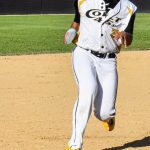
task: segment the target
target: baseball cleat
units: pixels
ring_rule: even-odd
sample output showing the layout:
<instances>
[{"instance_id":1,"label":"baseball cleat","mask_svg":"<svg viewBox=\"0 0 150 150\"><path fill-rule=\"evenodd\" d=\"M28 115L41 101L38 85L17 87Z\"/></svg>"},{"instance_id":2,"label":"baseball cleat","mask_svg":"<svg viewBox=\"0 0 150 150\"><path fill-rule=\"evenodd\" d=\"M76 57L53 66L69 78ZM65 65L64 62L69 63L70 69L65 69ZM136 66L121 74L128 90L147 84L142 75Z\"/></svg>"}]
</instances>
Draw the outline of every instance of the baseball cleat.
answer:
<instances>
[{"instance_id":1,"label":"baseball cleat","mask_svg":"<svg viewBox=\"0 0 150 150\"><path fill-rule=\"evenodd\" d=\"M115 125L115 118L112 118L107 121L102 121L102 123L105 129L109 131L112 131L114 129Z\"/></svg>"},{"instance_id":2,"label":"baseball cleat","mask_svg":"<svg viewBox=\"0 0 150 150\"><path fill-rule=\"evenodd\" d=\"M78 148L76 149L71 149L68 145L66 149L67 150L82 150Z\"/></svg>"}]
</instances>

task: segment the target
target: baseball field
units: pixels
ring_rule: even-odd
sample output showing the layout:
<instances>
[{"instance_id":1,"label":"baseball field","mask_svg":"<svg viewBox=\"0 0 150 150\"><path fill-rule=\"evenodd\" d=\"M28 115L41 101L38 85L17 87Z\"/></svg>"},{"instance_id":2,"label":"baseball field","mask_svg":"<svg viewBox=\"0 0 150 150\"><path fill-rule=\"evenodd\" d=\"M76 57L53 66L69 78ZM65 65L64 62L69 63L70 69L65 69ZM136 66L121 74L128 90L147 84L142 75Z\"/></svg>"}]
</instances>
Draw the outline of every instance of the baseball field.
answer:
<instances>
[{"instance_id":1,"label":"baseball field","mask_svg":"<svg viewBox=\"0 0 150 150\"><path fill-rule=\"evenodd\" d=\"M72 125L71 123L73 106L77 96L78 92L71 66L71 50L75 45L67 46L63 44L63 38L64 34L69 27L74 15L26 15L24 16L0 16L0 102L0 150L64 150L67 143L70 137ZM133 45L126 49L123 48L118 57L118 65L119 83L117 101L116 105L117 111L115 131L107 132L102 126L100 121L96 120L92 114L87 127L85 134L83 150L131 150L135 149L142 150L150 150L150 68L150 14L137 14L135 25Z\"/></svg>"}]
</instances>

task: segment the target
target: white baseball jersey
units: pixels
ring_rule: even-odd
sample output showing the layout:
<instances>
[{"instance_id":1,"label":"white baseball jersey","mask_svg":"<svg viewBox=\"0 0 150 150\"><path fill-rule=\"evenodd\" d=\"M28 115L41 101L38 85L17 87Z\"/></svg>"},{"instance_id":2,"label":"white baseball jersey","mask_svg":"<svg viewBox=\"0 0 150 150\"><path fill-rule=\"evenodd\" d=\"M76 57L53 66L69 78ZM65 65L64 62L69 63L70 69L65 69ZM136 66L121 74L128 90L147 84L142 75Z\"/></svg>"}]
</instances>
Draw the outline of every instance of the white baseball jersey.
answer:
<instances>
[{"instance_id":1,"label":"white baseball jersey","mask_svg":"<svg viewBox=\"0 0 150 150\"><path fill-rule=\"evenodd\" d=\"M77 45L83 48L101 52L102 53L111 52L109 53L115 52L113 53L117 52L117 46L115 47L111 45L109 40L113 30L116 29L119 31L124 31L128 25L129 22L132 15L136 10L137 8L134 4L127 0L120 0L117 4L113 9L108 7L106 7L110 4L105 2L107 1L101 0L78 0L78 8L80 15L80 30L79 28L80 35L78 40Z\"/></svg>"}]
</instances>

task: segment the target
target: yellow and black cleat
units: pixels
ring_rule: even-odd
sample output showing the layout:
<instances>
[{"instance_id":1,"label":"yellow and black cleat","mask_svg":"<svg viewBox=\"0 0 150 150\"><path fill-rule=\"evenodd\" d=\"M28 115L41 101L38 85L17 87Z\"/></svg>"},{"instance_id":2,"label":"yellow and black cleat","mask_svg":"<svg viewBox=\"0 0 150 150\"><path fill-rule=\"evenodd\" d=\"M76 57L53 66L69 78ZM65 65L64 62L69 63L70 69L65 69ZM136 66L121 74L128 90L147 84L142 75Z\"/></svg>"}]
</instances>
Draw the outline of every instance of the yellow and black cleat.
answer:
<instances>
[{"instance_id":1,"label":"yellow and black cleat","mask_svg":"<svg viewBox=\"0 0 150 150\"><path fill-rule=\"evenodd\" d=\"M107 121L102 121L102 123L104 127L107 131L112 131L114 129L115 125L115 118L112 118Z\"/></svg>"}]
</instances>

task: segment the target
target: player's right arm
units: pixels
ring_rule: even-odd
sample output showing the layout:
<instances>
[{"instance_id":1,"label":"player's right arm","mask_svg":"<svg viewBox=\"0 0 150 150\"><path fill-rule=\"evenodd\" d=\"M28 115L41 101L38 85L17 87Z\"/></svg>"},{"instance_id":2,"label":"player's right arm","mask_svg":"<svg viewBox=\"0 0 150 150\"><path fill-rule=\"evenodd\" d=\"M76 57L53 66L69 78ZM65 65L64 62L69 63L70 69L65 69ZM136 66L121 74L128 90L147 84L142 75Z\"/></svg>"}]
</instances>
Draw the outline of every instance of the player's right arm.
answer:
<instances>
[{"instance_id":1,"label":"player's right arm","mask_svg":"<svg viewBox=\"0 0 150 150\"><path fill-rule=\"evenodd\" d=\"M78 8L78 0L75 0L74 2L75 14L74 21L71 26L73 28L77 30L78 31L79 30L80 20L80 14Z\"/></svg>"},{"instance_id":2,"label":"player's right arm","mask_svg":"<svg viewBox=\"0 0 150 150\"><path fill-rule=\"evenodd\" d=\"M69 29L67 31L64 38L64 43L67 44L71 44L73 42L77 35L78 29L79 31L80 21L80 14L78 8L78 0L75 0L74 5L75 11L75 15L74 20L71 25Z\"/></svg>"}]
</instances>

